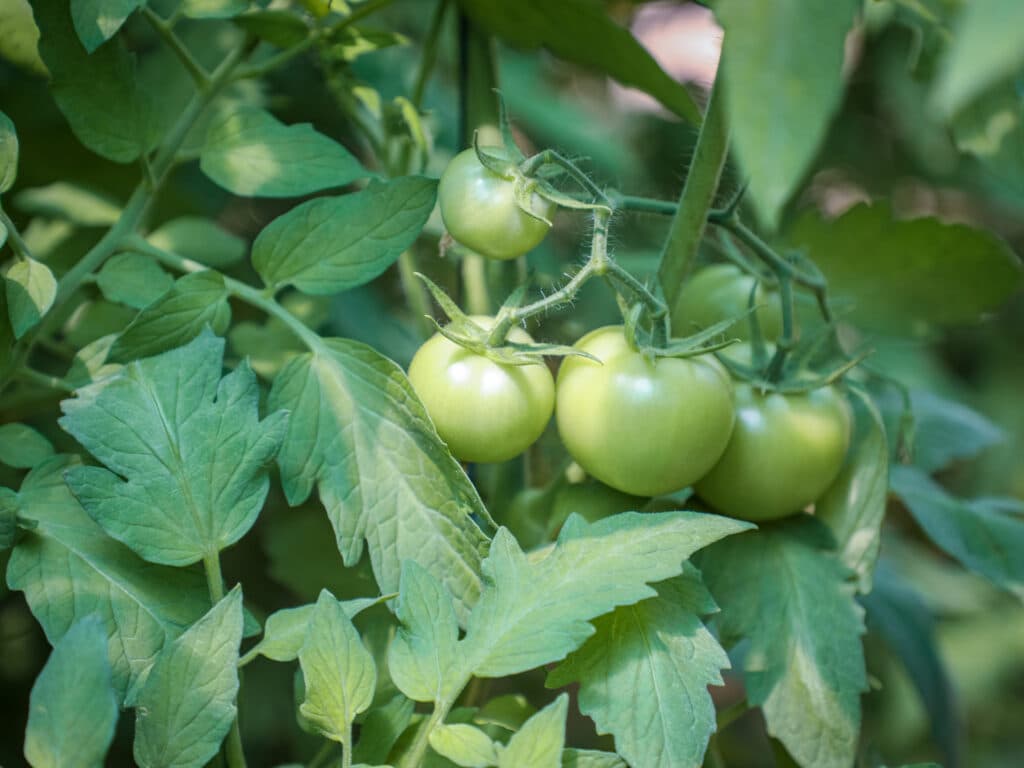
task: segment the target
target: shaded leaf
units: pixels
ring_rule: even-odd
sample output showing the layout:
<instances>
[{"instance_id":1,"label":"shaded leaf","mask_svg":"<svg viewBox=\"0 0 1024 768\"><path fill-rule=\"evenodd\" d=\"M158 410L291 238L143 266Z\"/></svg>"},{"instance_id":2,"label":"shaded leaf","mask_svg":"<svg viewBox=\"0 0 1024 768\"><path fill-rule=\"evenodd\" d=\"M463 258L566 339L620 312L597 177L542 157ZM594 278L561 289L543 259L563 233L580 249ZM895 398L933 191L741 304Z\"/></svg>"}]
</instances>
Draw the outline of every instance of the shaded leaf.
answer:
<instances>
[{"instance_id":1,"label":"shaded leaf","mask_svg":"<svg viewBox=\"0 0 1024 768\"><path fill-rule=\"evenodd\" d=\"M171 288L174 279L151 258L138 253L120 253L106 261L97 276L97 284L106 299L138 309L141 309L154 301Z\"/></svg>"},{"instance_id":2,"label":"shaded leaf","mask_svg":"<svg viewBox=\"0 0 1024 768\"><path fill-rule=\"evenodd\" d=\"M294 13L284 10L259 10L234 17L233 22L248 33L254 35L276 47L284 49L297 44L306 38L309 33L309 29L304 21Z\"/></svg>"},{"instance_id":3,"label":"shaded leaf","mask_svg":"<svg viewBox=\"0 0 1024 768\"><path fill-rule=\"evenodd\" d=\"M32 468L54 455L54 449L50 441L34 429L26 425L15 423L0 425L0 462L8 466L18 468Z\"/></svg>"},{"instance_id":4,"label":"shaded leaf","mask_svg":"<svg viewBox=\"0 0 1024 768\"><path fill-rule=\"evenodd\" d=\"M60 219L86 227L106 227L116 223L122 211L117 203L100 194L74 183L59 181L48 185L21 190L15 197L15 205L26 213L43 217Z\"/></svg>"},{"instance_id":5,"label":"shaded leaf","mask_svg":"<svg viewBox=\"0 0 1024 768\"><path fill-rule=\"evenodd\" d=\"M617 754L593 750L565 749L562 754L561 768L629 768Z\"/></svg>"},{"instance_id":6,"label":"shaded leaf","mask_svg":"<svg viewBox=\"0 0 1024 768\"><path fill-rule=\"evenodd\" d=\"M461 723L448 725L442 723L430 732L429 742L434 751L456 764L465 768L487 768L498 764L496 745L487 734L473 725Z\"/></svg>"},{"instance_id":7,"label":"shaded leaf","mask_svg":"<svg viewBox=\"0 0 1024 768\"><path fill-rule=\"evenodd\" d=\"M958 402L947 399L926 390L916 390L910 393L914 419L913 464L929 474L944 468L954 461L973 458L986 449L1006 440L1006 433L983 415Z\"/></svg>"},{"instance_id":8,"label":"shaded leaf","mask_svg":"<svg viewBox=\"0 0 1024 768\"><path fill-rule=\"evenodd\" d=\"M532 716L499 752L498 768L520 768L527 765L533 768L559 768L562 763L562 754L565 738L565 726L568 707L568 694L561 694L549 705Z\"/></svg>"},{"instance_id":9,"label":"shaded leaf","mask_svg":"<svg viewBox=\"0 0 1024 768\"><path fill-rule=\"evenodd\" d=\"M224 268L237 263L242 260L246 252L246 245L245 241L225 230L209 219L195 216L184 216L164 223L150 234L147 239L153 246L215 268Z\"/></svg>"},{"instance_id":10,"label":"shaded leaf","mask_svg":"<svg viewBox=\"0 0 1024 768\"><path fill-rule=\"evenodd\" d=\"M17 174L19 147L18 137L13 123L7 115L0 111L0 194L7 192L14 184ZM4 237L0 237L0 246L2 246Z\"/></svg>"},{"instance_id":11,"label":"shaded leaf","mask_svg":"<svg viewBox=\"0 0 1024 768\"><path fill-rule=\"evenodd\" d=\"M128 17L138 8L144 4L144 0L70 0L72 20L78 36L87 51L91 53L116 34Z\"/></svg>"},{"instance_id":12,"label":"shaded leaf","mask_svg":"<svg viewBox=\"0 0 1024 768\"><path fill-rule=\"evenodd\" d=\"M16 339L20 339L26 332L37 324L53 305L57 291L57 282L51 270L44 264L31 258L23 258L12 265L4 275L8 317Z\"/></svg>"},{"instance_id":13,"label":"shaded leaf","mask_svg":"<svg viewBox=\"0 0 1024 768\"><path fill-rule=\"evenodd\" d=\"M247 10L250 5L249 0L183 0L182 11L188 17L202 19L214 19L231 18Z\"/></svg>"}]
</instances>

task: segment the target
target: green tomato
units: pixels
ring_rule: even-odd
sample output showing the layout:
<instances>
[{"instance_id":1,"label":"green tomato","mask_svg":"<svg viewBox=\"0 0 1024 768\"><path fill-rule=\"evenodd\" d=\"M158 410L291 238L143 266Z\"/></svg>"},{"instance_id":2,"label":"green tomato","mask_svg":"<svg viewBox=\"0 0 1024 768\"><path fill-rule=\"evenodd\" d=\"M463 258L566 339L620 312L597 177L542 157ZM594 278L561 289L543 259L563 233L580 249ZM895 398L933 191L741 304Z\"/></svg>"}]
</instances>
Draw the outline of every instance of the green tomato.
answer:
<instances>
[{"instance_id":1,"label":"green tomato","mask_svg":"<svg viewBox=\"0 0 1024 768\"><path fill-rule=\"evenodd\" d=\"M848 402L837 388L829 386L803 394L762 393L749 384L741 383L736 386L736 424L727 448L715 467L695 485L698 494L720 512L739 518L755 521L776 519L799 511L818 499L832 483L841 469L851 438L852 416Z\"/></svg>"},{"instance_id":2,"label":"green tomato","mask_svg":"<svg viewBox=\"0 0 1024 768\"><path fill-rule=\"evenodd\" d=\"M554 382L550 370L543 364L517 366L500 364L464 348L436 333L419 348L410 364L409 378L441 437L448 445L453 455L465 462L501 462L516 456L537 440L550 420L554 404ZM533 339L524 331L515 327L507 336L512 342L530 343ZM476 316L472 320L486 328L493 326L493 318Z\"/></svg>"},{"instance_id":3,"label":"green tomato","mask_svg":"<svg viewBox=\"0 0 1024 768\"><path fill-rule=\"evenodd\" d=\"M580 515L588 522L592 523L621 512L642 510L647 502L648 498L625 493L592 479L579 483L566 484L556 492L550 518L553 526L561 526L572 513Z\"/></svg>"},{"instance_id":4,"label":"green tomato","mask_svg":"<svg viewBox=\"0 0 1024 768\"><path fill-rule=\"evenodd\" d=\"M441 177L438 190L441 215L448 233L458 242L481 255L498 260L512 259L522 255L534 248L543 240L550 228L549 224L524 212L517 203L514 192L514 182L495 173L481 164L474 149L470 148L456 155L448 165ZM552 204L534 193L530 199L530 210L549 221L555 211ZM486 148L490 154L505 154L501 148Z\"/></svg>"},{"instance_id":5,"label":"green tomato","mask_svg":"<svg viewBox=\"0 0 1024 768\"><path fill-rule=\"evenodd\" d=\"M757 281L734 264L715 264L697 271L684 284L672 312L672 331L674 336L683 337L727 319L739 316L748 310L750 293ZM778 294L759 286L754 301L760 305L756 312L763 338L770 341L777 339L782 329L781 307ZM731 327L728 332L730 336L747 340L750 335L749 318L744 318Z\"/></svg>"},{"instance_id":6,"label":"green tomato","mask_svg":"<svg viewBox=\"0 0 1024 768\"><path fill-rule=\"evenodd\" d=\"M726 370L710 355L681 359L675 358L649 359L629 347L621 326L610 326L592 331L577 342L576 347L597 357L603 365L581 357L567 357L562 364L556 388L558 430L569 453L592 476L615 489L639 496L653 496L676 491L695 482L714 466L728 442L734 420L733 387Z\"/></svg>"}]
</instances>

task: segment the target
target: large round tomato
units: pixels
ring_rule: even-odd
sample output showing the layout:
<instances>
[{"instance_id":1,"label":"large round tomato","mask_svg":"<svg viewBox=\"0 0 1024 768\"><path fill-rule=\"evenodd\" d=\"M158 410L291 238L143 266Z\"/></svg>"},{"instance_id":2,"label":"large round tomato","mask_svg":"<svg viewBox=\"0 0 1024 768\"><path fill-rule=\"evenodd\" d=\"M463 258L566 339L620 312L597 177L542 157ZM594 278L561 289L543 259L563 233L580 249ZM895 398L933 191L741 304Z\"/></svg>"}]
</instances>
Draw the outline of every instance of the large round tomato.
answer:
<instances>
[{"instance_id":1,"label":"large round tomato","mask_svg":"<svg viewBox=\"0 0 1024 768\"><path fill-rule=\"evenodd\" d=\"M648 359L628 346L621 326L610 326L590 332L575 345L599 359L603 365L581 357L565 358L558 376L556 417L560 435L571 456L592 476L621 491L639 496L652 496L676 491L696 481L715 464L727 444L734 420L733 387L726 371L714 357Z\"/></svg>"},{"instance_id":2,"label":"large round tomato","mask_svg":"<svg viewBox=\"0 0 1024 768\"><path fill-rule=\"evenodd\" d=\"M748 310L750 294L754 287L755 279L733 264L716 264L697 271L684 285L672 311L672 331L675 336L683 337L727 319L741 315ZM781 332L781 309L778 294L759 286L755 295L755 303L760 305L756 312L763 338L774 341ZM749 339L749 318L743 318L728 330L728 336L744 339Z\"/></svg>"},{"instance_id":3,"label":"large round tomato","mask_svg":"<svg viewBox=\"0 0 1024 768\"><path fill-rule=\"evenodd\" d=\"M551 417L554 404L554 382L550 370L543 364L517 366L500 364L464 348L436 333L419 348L410 364L409 378L441 437L456 457L467 462L497 462L513 458L538 439ZM507 336L513 342L528 343L533 341L525 331L515 328ZM474 321L488 329L493 323L493 317L472 317Z\"/></svg>"},{"instance_id":4,"label":"large round tomato","mask_svg":"<svg viewBox=\"0 0 1024 768\"><path fill-rule=\"evenodd\" d=\"M455 156L442 174L438 190L441 215L448 233L458 242L476 252L489 258L502 260L515 258L524 254L538 245L544 238L550 228L549 224L524 212L516 201L511 173L506 177L497 174L481 164L474 149L470 148ZM536 194L531 194L530 209L550 221L555 206ZM504 150L497 148L485 148L489 154L504 155Z\"/></svg>"},{"instance_id":5,"label":"large round tomato","mask_svg":"<svg viewBox=\"0 0 1024 768\"><path fill-rule=\"evenodd\" d=\"M852 415L845 397L834 387L825 387L803 394L762 393L744 382L736 386L737 420L729 443L718 464L694 486L700 496L721 512L736 517L756 521L779 518L799 511L820 497L839 473L850 442Z\"/></svg>"}]
</instances>

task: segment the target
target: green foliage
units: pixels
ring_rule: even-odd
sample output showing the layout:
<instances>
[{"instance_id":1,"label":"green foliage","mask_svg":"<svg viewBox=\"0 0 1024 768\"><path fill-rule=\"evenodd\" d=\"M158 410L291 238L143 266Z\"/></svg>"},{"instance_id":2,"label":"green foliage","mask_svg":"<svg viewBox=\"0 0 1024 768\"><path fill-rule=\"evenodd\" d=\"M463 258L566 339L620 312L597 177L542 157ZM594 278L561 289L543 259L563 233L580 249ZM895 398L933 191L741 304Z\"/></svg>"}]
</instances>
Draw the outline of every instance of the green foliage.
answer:
<instances>
[{"instance_id":1,"label":"green foliage","mask_svg":"<svg viewBox=\"0 0 1024 768\"><path fill-rule=\"evenodd\" d=\"M184 257L213 268L224 268L234 265L244 258L247 248L245 241L225 230L212 221L201 217L185 216L166 222L150 233L147 239L149 243L155 247Z\"/></svg>"},{"instance_id":2,"label":"green foliage","mask_svg":"<svg viewBox=\"0 0 1024 768\"><path fill-rule=\"evenodd\" d=\"M115 35L129 16L143 4L142 0L88 0L71 0L70 4L72 20L79 39L87 52L91 54L105 42Z\"/></svg>"},{"instance_id":3,"label":"green foliage","mask_svg":"<svg viewBox=\"0 0 1024 768\"><path fill-rule=\"evenodd\" d=\"M0 194L7 192L13 185L17 176L17 171L19 148L18 139L14 124L6 114L0 111Z\"/></svg>"},{"instance_id":4,"label":"green foliage","mask_svg":"<svg viewBox=\"0 0 1024 768\"><path fill-rule=\"evenodd\" d=\"M15 197L16 206L26 213L65 220L72 223L88 227L102 227L114 224L120 215L121 209L118 203L78 184L59 181L42 187L22 189Z\"/></svg>"},{"instance_id":5,"label":"green foliage","mask_svg":"<svg viewBox=\"0 0 1024 768\"><path fill-rule=\"evenodd\" d=\"M37 325L53 304L56 298L57 286L56 280L52 272L45 264L30 258L23 258L8 269L4 276L8 316L16 339L21 338L28 330Z\"/></svg>"},{"instance_id":6,"label":"green foliage","mask_svg":"<svg viewBox=\"0 0 1024 768\"><path fill-rule=\"evenodd\" d=\"M0 425L0 463L6 464L11 467L31 469L51 457L54 453L54 449L50 441L34 429L26 425L15 423Z\"/></svg>"},{"instance_id":7,"label":"green foliage","mask_svg":"<svg viewBox=\"0 0 1024 768\"><path fill-rule=\"evenodd\" d=\"M104 297L111 301L127 305L136 309L142 309L153 302L170 289L174 281L172 277L151 259L141 254L128 252L116 255L106 262L97 276L97 284Z\"/></svg>"}]
</instances>

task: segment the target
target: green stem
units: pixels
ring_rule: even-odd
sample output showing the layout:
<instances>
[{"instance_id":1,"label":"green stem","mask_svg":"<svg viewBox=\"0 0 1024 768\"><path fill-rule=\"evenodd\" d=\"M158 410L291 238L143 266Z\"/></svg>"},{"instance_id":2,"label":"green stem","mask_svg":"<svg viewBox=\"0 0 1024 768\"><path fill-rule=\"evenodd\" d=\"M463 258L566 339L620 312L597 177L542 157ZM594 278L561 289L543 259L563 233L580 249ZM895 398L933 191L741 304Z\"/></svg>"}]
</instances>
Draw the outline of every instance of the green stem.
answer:
<instances>
[{"instance_id":1,"label":"green stem","mask_svg":"<svg viewBox=\"0 0 1024 768\"><path fill-rule=\"evenodd\" d=\"M794 300L792 286L792 278L788 275L779 275L778 282L782 314L782 332L775 342L776 348L766 375L767 380L774 383L781 380L786 358L795 345L794 310Z\"/></svg>"},{"instance_id":2,"label":"green stem","mask_svg":"<svg viewBox=\"0 0 1024 768\"><path fill-rule=\"evenodd\" d=\"M707 768L726 768L724 760L718 743L717 734L712 734L709 740L703 765Z\"/></svg>"},{"instance_id":3,"label":"green stem","mask_svg":"<svg viewBox=\"0 0 1024 768\"><path fill-rule=\"evenodd\" d=\"M74 391L75 387L62 378L45 374L28 367L22 367L15 372L17 376L27 382L33 383L53 390L70 393Z\"/></svg>"},{"instance_id":4,"label":"green stem","mask_svg":"<svg viewBox=\"0 0 1024 768\"><path fill-rule=\"evenodd\" d=\"M148 7L144 5L141 10L143 14L158 34L179 59L200 90L206 90L210 85L210 76L194 57L181 40L173 31L173 25L163 19Z\"/></svg>"},{"instance_id":5,"label":"green stem","mask_svg":"<svg viewBox=\"0 0 1024 768\"><path fill-rule=\"evenodd\" d=\"M331 758L335 749L335 743L327 740L320 748L311 760L307 763L307 768L322 768L330 764Z\"/></svg>"},{"instance_id":6,"label":"green stem","mask_svg":"<svg viewBox=\"0 0 1024 768\"><path fill-rule=\"evenodd\" d=\"M413 310L416 329L423 339L429 337L433 332L434 328L428 317L432 315L432 309L429 295L423 283L415 276L418 271L414 254L410 251L406 251L401 254L398 261L400 281L407 301Z\"/></svg>"},{"instance_id":7,"label":"green stem","mask_svg":"<svg viewBox=\"0 0 1024 768\"><path fill-rule=\"evenodd\" d=\"M479 254L469 253L463 257L462 265L463 292L467 310L471 315L489 315L491 311L491 305L488 287L485 258Z\"/></svg>"},{"instance_id":8,"label":"green stem","mask_svg":"<svg viewBox=\"0 0 1024 768\"><path fill-rule=\"evenodd\" d=\"M409 750L399 759L396 768L420 768L423 762L429 742L429 736L435 727L441 723L447 715L452 705L452 703L436 702L431 716L425 725L418 730L415 738Z\"/></svg>"},{"instance_id":9,"label":"green stem","mask_svg":"<svg viewBox=\"0 0 1024 768\"><path fill-rule=\"evenodd\" d=\"M719 712L716 717L716 731L721 732L745 714L748 711L749 707L746 697L733 704Z\"/></svg>"},{"instance_id":10,"label":"green stem","mask_svg":"<svg viewBox=\"0 0 1024 768\"><path fill-rule=\"evenodd\" d=\"M32 259L30 251L13 222L0 206L0 222L7 231L7 240L15 254L20 259Z\"/></svg>"},{"instance_id":11,"label":"green stem","mask_svg":"<svg viewBox=\"0 0 1024 768\"><path fill-rule=\"evenodd\" d=\"M575 181L592 195L593 199L610 204L610 199L588 176L569 160L553 150L547 149L527 159L519 166L519 170L527 177L534 177L543 166L554 166L562 169Z\"/></svg>"},{"instance_id":12,"label":"green stem","mask_svg":"<svg viewBox=\"0 0 1024 768\"><path fill-rule=\"evenodd\" d=\"M683 282L695 261L728 152L728 124L720 78L715 79L695 149L693 159L670 228L661 256L658 275L668 307L674 307Z\"/></svg>"},{"instance_id":13,"label":"green stem","mask_svg":"<svg viewBox=\"0 0 1024 768\"><path fill-rule=\"evenodd\" d=\"M436 64L439 41L444 19L449 5L449 0L438 0L425 40L414 86L411 101L418 111L421 108L427 84Z\"/></svg>"},{"instance_id":14,"label":"green stem","mask_svg":"<svg viewBox=\"0 0 1024 768\"><path fill-rule=\"evenodd\" d=\"M679 208L679 203L637 196L614 194L609 198L616 209L640 213L650 213L669 216L674 216Z\"/></svg>"}]
</instances>

